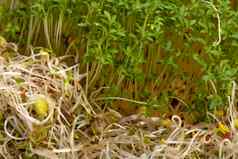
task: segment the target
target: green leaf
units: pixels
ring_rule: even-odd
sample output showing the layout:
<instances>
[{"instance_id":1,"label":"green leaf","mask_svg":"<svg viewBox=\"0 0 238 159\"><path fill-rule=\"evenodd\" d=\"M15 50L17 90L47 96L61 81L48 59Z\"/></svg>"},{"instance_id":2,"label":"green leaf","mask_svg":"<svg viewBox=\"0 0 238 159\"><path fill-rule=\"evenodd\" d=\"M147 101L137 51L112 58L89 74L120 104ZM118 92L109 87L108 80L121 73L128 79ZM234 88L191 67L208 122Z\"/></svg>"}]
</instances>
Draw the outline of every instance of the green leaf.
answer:
<instances>
[{"instance_id":1,"label":"green leaf","mask_svg":"<svg viewBox=\"0 0 238 159\"><path fill-rule=\"evenodd\" d=\"M221 96L217 95L212 95L208 97L208 106L209 110L214 110L218 108L223 106L224 102L223 104L223 100Z\"/></svg>"}]
</instances>

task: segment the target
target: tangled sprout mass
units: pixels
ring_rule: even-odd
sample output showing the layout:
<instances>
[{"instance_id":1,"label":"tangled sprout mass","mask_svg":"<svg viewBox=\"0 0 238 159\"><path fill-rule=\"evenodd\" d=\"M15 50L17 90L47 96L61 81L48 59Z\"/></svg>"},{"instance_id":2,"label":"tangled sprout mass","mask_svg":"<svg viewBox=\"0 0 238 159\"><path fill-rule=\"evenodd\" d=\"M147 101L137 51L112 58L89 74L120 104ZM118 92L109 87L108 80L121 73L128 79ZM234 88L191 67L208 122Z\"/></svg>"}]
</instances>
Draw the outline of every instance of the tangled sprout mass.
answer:
<instances>
[{"instance_id":1,"label":"tangled sprout mass","mask_svg":"<svg viewBox=\"0 0 238 159\"><path fill-rule=\"evenodd\" d=\"M9 159L14 158L39 158L39 157L55 159L72 159L83 158L87 159L100 158L139 159L172 158L234 158L238 155L237 114L234 104L235 100L236 84L233 82L233 89L229 98L228 96L227 115L227 119L219 119L212 114L207 114L212 117L211 123L207 124L189 125L184 124L180 117L175 115L170 119L165 119L157 117L148 117L139 114L135 114L128 116L123 116L118 112L110 108L102 108L103 100L99 100L98 95L100 88L93 92L88 92L87 88L84 84L88 73L81 73L79 64L68 66L64 61L71 56L55 57L42 48L35 48L31 50L32 54L29 56L20 55L15 44L9 43L2 37L0 43L1 58L0 56L0 107L1 111L0 118L0 153L1 157ZM120 100L124 98L111 98L116 100ZM14 56L9 58L8 54L13 54Z\"/></svg>"}]
</instances>

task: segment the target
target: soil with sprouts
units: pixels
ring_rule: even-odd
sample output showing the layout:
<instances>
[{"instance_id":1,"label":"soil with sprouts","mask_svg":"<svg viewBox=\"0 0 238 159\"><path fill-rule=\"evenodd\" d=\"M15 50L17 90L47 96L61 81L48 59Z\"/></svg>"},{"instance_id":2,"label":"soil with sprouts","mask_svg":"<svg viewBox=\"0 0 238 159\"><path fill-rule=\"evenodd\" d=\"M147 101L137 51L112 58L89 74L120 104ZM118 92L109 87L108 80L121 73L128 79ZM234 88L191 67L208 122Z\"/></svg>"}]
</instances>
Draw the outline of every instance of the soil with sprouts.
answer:
<instances>
[{"instance_id":1,"label":"soil with sprouts","mask_svg":"<svg viewBox=\"0 0 238 159\"><path fill-rule=\"evenodd\" d=\"M139 114L133 114L128 116L124 116L112 108L102 108L103 102L98 96L99 89L89 94L86 91L82 81L87 77L86 73L80 74L80 67L76 64L68 67L65 62L69 57L54 57L41 50L39 51L32 50L32 56L24 56L17 53L12 58L6 58L3 56L4 48L2 48L0 62L0 106L1 111L0 118L1 122L0 129L0 150L1 158L11 159L22 158L79 159L77 158L88 159L100 158L103 159L127 159L182 158L232 158L238 155L237 115L234 105L236 85L237 84L233 83L233 89L227 103L227 117L223 119L218 119L215 115L207 113L214 119L209 123L200 123L196 125L189 125L184 123L179 116L175 115L170 119L155 117L149 117ZM124 100L135 102L133 100L116 97L111 100Z\"/></svg>"}]
</instances>

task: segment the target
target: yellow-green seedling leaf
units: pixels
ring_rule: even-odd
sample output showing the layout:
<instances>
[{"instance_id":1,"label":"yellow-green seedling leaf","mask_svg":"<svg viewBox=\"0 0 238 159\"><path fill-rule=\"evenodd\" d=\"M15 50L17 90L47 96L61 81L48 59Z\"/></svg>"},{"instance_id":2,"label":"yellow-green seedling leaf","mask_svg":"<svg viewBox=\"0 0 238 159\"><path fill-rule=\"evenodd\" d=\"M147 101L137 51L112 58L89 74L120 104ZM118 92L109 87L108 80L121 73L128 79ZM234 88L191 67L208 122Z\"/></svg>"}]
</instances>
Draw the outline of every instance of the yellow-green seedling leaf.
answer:
<instances>
[{"instance_id":1,"label":"yellow-green seedling leaf","mask_svg":"<svg viewBox=\"0 0 238 159\"><path fill-rule=\"evenodd\" d=\"M49 59L50 55L50 54L52 51L48 49L43 48L41 49L40 49L39 53L42 61L43 59L44 61Z\"/></svg>"},{"instance_id":2,"label":"yellow-green seedling leaf","mask_svg":"<svg viewBox=\"0 0 238 159\"><path fill-rule=\"evenodd\" d=\"M19 77L15 76L17 77L14 77L14 79L17 85L19 85L25 82L25 80L23 78Z\"/></svg>"},{"instance_id":3,"label":"yellow-green seedling leaf","mask_svg":"<svg viewBox=\"0 0 238 159\"><path fill-rule=\"evenodd\" d=\"M218 124L218 132L222 133L223 135L229 133L230 131L230 129L225 125L220 122Z\"/></svg>"},{"instance_id":4,"label":"yellow-green seedling leaf","mask_svg":"<svg viewBox=\"0 0 238 159\"><path fill-rule=\"evenodd\" d=\"M41 49L40 52L39 52L41 56L49 56L49 52L48 52L43 49Z\"/></svg>"},{"instance_id":5,"label":"yellow-green seedling leaf","mask_svg":"<svg viewBox=\"0 0 238 159\"><path fill-rule=\"evenodd\" d=\"M150 144L151 143L151 139L148 137L144 137L144 143L146 144Z\"/></svg>"},{"instance_id":6,"label":"yellow-green seedling leaf","mask_svg":"<svg viewBox=\"0 0 238 159\"><path fill-rule=\"evenodd\" d=\"M15 57L17 55L13 52L8 50L3 52L2 53L2 57L3 57L8 60L9 60Z\"/></svg>"},{"instance_id":7,"label":"yellow-green seedling leaf","mask_svg":"<svg viewBox=\"0 0 238 159\"><path fill-rule=\"evenodd\" d=\"M4 117L2 112L0 112L0 121L3 121Z\"/></svg>"},{"instance_id":8,"label":"yellow-green seedling leaf","mask_svg":"<svg viewBox=\"0 0 238 159\"><path fill-rule=\"evenodd\" d=\"M50 74L52 75L56 75L57 74L57 70L53 68L51 69L50 70Z\"/></svg>"},{"instance_id":9,"label":"yellow-green seedling leaf","mask_svg":"<svg viewBox=\"0 0 238 159\"><path fill-rule=\"evenodd\" d=\"M67 89L70 84L70 83L73 79L73 75L71 71L70 70L67 74L66 78L64 80L64 85L66 89Z\"/></svg>"},{"instance_id":10,"label":"yellow-green seedling leaf","mask_svg":"<svg viewBox=\"0 0 238 159\"><path fill-rule=\"evenodd\" d=\"M215 110L214 113L215 116L218 117L223 117L224 115L224 111L222 110Z\"/></svg>"},{"instance_id":11,"label":"yellow-green seedling leaf","mask_svg":"<svg viewBox=\"0 0 238 159\"><path fill-rule=\"evenodd\" d=\"M145 106L140 106L137 111L137 113L145 115L143 114L146 114L147 110L147 107Z\"/></svg>"},{"instance_id":12,"label":"yellow-green seedling leaf","mask_svg":"<svg viewBox=\"0 0 238 159\"><path fill-rule=\"evenodd\" d=\"M4 141L5 137L6 138L3 134L4 133L0 132L0 141Z\"/></svg>"},{"instance_id":13,"label":"yellow-green seedling leaf","mask_svg":"<svg viewBox=\"0 0 238 159\"><path fill-rule=\"evenodd\" d=\"M0 47L2 47L6 45L7 43L6 39L4 37L0 36Z\"/></svg>"},{"instance_id":14,"label":"yellow-green seedling leaf","mask_svg":"<svg viewBox=\"0 0 238 159\"><path fill-rule=\"evenodd\" d=\"M34 109L36 113L39 117L43 117L47 116L49 107L49 104L46 98L47 97L41 96L39 96L35 98L34 103Z\"/></svg>"},{"instance_id":15,"label":"yellow-green seedling leaf","mask_svg":"<svg viewBox=\"0 0 238 159\"><path fill-rule=\"evenodd\" d=\"M238 119L237 117L234 121L234 125L237 130L238 128Z\"/></svg>"},{"instance_id":16,"label":"yellow-green seedling leaf","mask_svg":"<svg viewBox=\"0 0 238 159\"><path fill-rule=\"evenodd\" d=\"M166 140L162 138L159 142L161 144L166 144Z\"/></svg>"},{"instance_id":17,"label":"yellow-green seedling leaf","mask_svg":"<svg viewBox=\"0 0 238 159\"><path fill-rule=\"evenodd\" d=\"M170 119L161 119L160 124L164 127L168 128L172 126L173 123L172 122Z\"/></svg>"}]
</instances>

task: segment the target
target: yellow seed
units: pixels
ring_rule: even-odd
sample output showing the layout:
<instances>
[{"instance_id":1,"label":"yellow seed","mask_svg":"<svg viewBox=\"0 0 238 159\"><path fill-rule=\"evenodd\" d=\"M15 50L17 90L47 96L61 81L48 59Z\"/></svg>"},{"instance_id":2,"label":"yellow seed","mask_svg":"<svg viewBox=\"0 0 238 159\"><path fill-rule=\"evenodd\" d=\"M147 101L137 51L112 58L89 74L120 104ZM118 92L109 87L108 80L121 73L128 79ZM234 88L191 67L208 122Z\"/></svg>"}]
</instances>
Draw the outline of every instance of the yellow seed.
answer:
<instances>
[{"instance_id":1,"label":"yellow seed","mask_svg":"<svg viewBox=\"0 0 238 159\"><path fill-rule=\"evenodd\" d=\"M218 131L222 133L222 134L226 134L230 132L230 129L225 125L219 122L218 125Z\"/></svg>"},{"instance_id":2,"label":"yellow seed","mask_svg":"<svg viewBox=\"0 0 238 159\"><path fill-rule=\"evenodd\" d=\"M48 102L46 98L42 96L39 96L38 98L37 96L34 102L34 109L36 113L39 117L43 117L47 116L48 112L48 108L49 108Z\"/></svg>"}]
</instances>

